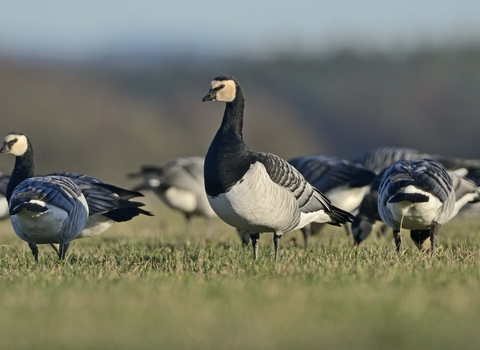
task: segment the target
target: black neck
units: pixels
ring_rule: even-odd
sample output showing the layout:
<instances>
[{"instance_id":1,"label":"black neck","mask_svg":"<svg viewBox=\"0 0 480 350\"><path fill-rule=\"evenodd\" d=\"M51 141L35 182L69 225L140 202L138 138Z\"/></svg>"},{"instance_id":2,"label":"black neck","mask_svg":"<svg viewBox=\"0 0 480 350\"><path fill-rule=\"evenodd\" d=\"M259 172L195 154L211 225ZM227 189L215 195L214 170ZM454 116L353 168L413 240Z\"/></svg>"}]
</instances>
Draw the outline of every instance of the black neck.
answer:
<instances>
[{"instance_id":1,"label":"black neck","mask_svg":"<svg viewBox=\"0 0 480 350\"><path fill-rule=\"evenodd\" d=\"M217 153L229 153L242 150L241 149L246 147L243 141L243 130L244 100L243 92L240 86L237 86L236 97L232 102L227 102L226 105L221 125L215 136L208 153L216 152Z\"/></svg>"},{"instance_id":2,"label":"black neck","mask_svg":"<svg viewBox=\"0 0 480 350\"><path fill-rule=\"evenodd\" d=\"M17 185L26 179L35 176L34 154L30 144L27 150L22 156L17 156L15 161L15 165L9 182L7 186L6 197L7 201L9 202L12 194Z\"/></svg>"},{"instance_id":3,"label":"black neck","mask_svg":"<svg viewBox=\"0 0 480 350\"><path fill-rule=\"evenodd\" d=\"M245 104L244 99L243 92L239 86L237 86L237 91L235 100L231 102L227 102L222 121L219 131L226 132L232 132L237 135L240 140L243 140L243 124L244 106Z\"/></svg>"},{"instance_id":4,"label":"black neck","mask_svg":"<svg viewBox=\"0 0 480 350\"><path fill-rule=\"evenodd\" d=\"M244 99L243 93L240 86L237 85L236 97L234 101L227 102L221 125L214 138L206 156L205 163L205 186L208 194L215 196L226 191L238 181L239 181L253 162L252 156L252 152L248 149L243 140L243 131Z\"/></svg>"}]
</instances>

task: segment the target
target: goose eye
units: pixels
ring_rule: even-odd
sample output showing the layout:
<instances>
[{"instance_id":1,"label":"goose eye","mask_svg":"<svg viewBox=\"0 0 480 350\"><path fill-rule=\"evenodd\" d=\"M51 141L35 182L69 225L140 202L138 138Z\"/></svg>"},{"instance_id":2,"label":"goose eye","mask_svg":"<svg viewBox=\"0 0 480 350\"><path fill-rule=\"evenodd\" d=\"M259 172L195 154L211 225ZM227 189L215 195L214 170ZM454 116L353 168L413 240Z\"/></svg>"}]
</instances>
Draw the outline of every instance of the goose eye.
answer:
<instances>
[{"instance_id":1,"label":"goose eye","mask_svg":"<svg viewBox=\"0 0 480 350\"><path fill-rule=\"evenodd\" d=\"M222 84L218 86L213 89L214 91L218 91L224 88L225 86L225 84Z\"/></svg>"}]
</instances>

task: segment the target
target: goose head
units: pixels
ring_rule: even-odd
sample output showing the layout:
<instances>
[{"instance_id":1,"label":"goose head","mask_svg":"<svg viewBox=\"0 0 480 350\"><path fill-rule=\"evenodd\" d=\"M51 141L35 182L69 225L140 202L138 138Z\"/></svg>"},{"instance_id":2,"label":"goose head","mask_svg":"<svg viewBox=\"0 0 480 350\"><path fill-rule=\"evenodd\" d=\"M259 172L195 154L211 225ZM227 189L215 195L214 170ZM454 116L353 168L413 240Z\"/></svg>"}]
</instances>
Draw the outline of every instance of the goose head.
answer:
<instances>
[{"instance_id":1,"label":"goose head","mask_svg":"<svg viewBox=\"0 0 480 350\"><path fill-rule=\"evenodd\" d=\"M209 93L201 100L204 102L208 101L231 102L235 100L237 92L237 90L239 87L236 80L233 76L224 75L216 77L211 83Z\"/></svg>"},{"instance_id":2,"label":"goose head","mask_svg":"<svg viewBox=\"0 0 480 350\"><path fill-rule=\"evenodd\" d=\"M10 133L5 136L4 140L3 145L0 149L0 154L11 154L15 156L20 156L24 155L27 151L29 147L29 142L25 134L19 133Z\"/></svg>"}]
</instances>

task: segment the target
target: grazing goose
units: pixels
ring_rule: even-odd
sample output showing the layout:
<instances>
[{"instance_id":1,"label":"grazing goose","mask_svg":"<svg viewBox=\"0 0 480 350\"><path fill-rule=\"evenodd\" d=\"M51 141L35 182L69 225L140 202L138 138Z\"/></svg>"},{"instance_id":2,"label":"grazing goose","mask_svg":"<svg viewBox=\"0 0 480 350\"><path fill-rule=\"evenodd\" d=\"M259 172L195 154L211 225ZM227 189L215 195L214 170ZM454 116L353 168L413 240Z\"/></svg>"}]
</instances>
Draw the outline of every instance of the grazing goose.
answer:
<instances>
[{"instance_id":1,"label":"grazing goose","mask_svg":"<svg viewBox=\"0 0 480 350\"><path fill-rule=\"evenodd\" d=\"M201 216L205 217L210 233L212 233L212 218L217 217L209 203L206 194L204 184L204 157L187 157L183 158L176 158L159 167L153 166L143 166L139 172L127 175L132 178L143 177L143 182L134 188L135 191L148 190L152 190L167 206L184 214L189 232L192 230L191 223L192 216Z\"/></svg>"},{"instance_id":2,"label":"grazing goose","mask_svg":"<svg viewBox=\"0 0 480 350\"><path fill-rule=\"evenodd\" d=\"M35 177L34 158L33 148L27 137L21 133L10 133L5 138L0 153L14 155L16 159L12 174L7 186L6 197L9 204L9 212L13 228L18 237L27 242L36 261L38 261L38 249L37 244L59 244L58 254L60 259L64 259L68 246L73 239L77 238L87 222L89 211L87 201L79 188L71 179L61 176L53 176Z\"/></svg>"},{"instance_id":3,"label":"grazing goose","mask_svg":"<svg viewBox=\"0 0 480 350\"><path fill-rule=\"evenodd\" d=\"M2 174L1 172L0 174L0 220L4 219L8 217L9 217L8 203L6 199L6 191L7 187L10 177Z\"/></svg>"},{"instance_id":4,"label":"grazing goose","mask_svg":"<svg viewBox=\"0 0 480 350\"><path fill-rule=\"evenodd\" d=\"M450 220L458 215L460 211L468 205L469 206L480 201L480 189L477 184L465 177L454 172L448 171L452 181L455 194L455 202L453 211L448 219ZM411 231L411 238L417 247L422 250L425 250L431 247L431 240L428 240L429 236L428 231L422 231L419 230L415 231Z\"/></svg>"},{"instance_id":5,"label":"grazing goose","mask_svg":"<svg viewBox=\"0 0 480 350\"><path fill-rule=\"evenodd\" d=\"M468 164L476 163L471 160L459 159L450 159L439 156L434 156L441 160L440 163L446 168L453 182L453 186L455 193L455 208L451 218L457 215L461 209L462 213L472 207L474 203L478 203L479 199L477 196L480 182L476 177L478 173L478 169ZM359 210L352 224L352 233L356 244L360 244L365 239L369 236L374 226L378 224L382 221L379 212L377 203L379 187L381 180L386 169L385 169L377 175L373 181L370 190L364 197L360 205ZM384 227L382 224L381 232L385 233ZM479 209L475 208L471 210L475 213Z\"/></svg>"},{"instance_id":6,"label":"grazing goose","mask_svg":"<svg viewBox=\"0 0 480 350\"><path fill-rule=\"evenodd\" d=\"M365 194L369 189L375 175L372 171L366 169L362 166L337 157L317 155L319 156L313 156L297 157L289 160L289 163L295 167L304 177L308 182L328 197L333 205L351 213L355 214ZM326 224L318 224L312 223L301 229L303 234L306 246L309 236L320 230Z\"/></svg>"},{"instance_id":7,"label":"grazing goose","mask_svg":"<svg viewBox=\"0 0 480 350\"><path fill-rule=\"evenodd\" d=\"M380 216L393 230L397 252L401 250L401 240L400 231L402 227L410 230L413 237L417 237L417 240L423 240L429 236L431 243L431 252L435 249L436 238L441 226L449 220L454 212L455 206L455 194L451 177L443 166L437 161L430 159L422 159L414 161L400 160L388 167L383 176L379 187L378 208Z\"/></svg>"},{"instance_id":8,"label":"grazing goose","mask_svg":"<svg viewBox=\"0 0 480 350\"><path fill-rule=\"evenodd\" d=\"M324 195L308 183L300 173L286 161L273 154L256 152L248 148L243 141L244 95L241 86L234 77L225 75L215 78L212 82L208 93L202 100L225 102L226 106L221 125L210 146L205 159L205 186L208 199L213 209L222 220L240 230L250 232L255 260L258 255L258 241L260 232L274 232L273 239L275 250L275 260L279 258L279 243L283 234L305 226L311 222L328 223L337 226L352 221L353 216L349 213L333 206Z\"/></svg>"},{"instance_id":9,"label":"grazing goose","mask_svg":"<svg viewBox=\"0 0 480 350\"><path fill-rule=\"evenodd\" d=\"M431 158L431 156L414 149L409 148L385 146L381 146L373 149L359 156L352 160L353 163L358 164L378 175L372 182L370 190L366 194L359 205L359 209L351 227L355 244L361 243L371 232L374 227L379 225L381 219L379 215L377 202L378 196L378 189L384 170L395 162L401 160L415 160L425 158ZM386 230L385 224L380 224L380 234L384 235Z\"/></svg>"}]
</instances>

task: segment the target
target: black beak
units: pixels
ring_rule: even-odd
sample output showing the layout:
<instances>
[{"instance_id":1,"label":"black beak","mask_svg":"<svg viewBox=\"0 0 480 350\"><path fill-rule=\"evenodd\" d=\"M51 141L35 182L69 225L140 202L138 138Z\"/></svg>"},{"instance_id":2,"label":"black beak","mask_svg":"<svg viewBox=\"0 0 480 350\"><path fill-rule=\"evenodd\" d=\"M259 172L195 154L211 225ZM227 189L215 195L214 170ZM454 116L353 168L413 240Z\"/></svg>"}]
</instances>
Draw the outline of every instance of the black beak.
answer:
<instances>
[{"instance_id":1,"label":"black beak","mask_svg":"<svg viewBox=\"0 0 480 350\"><path fill-rule=\"evenodd\" d=\"M203 96L202 102L211 101L215 101L216 97L216 92L212 90L204 97Z\"/></svg>"},{"instance_id":2,"label":"black beak","mask_svg":"<svg viewBox=\"0 0 480 350\"><path fill-rule=\"evenodd\" d=\"M4 145L0 148L0 154L7 153L9 150L6 144L2 144Z\"/></svg>"}]
</instances>

